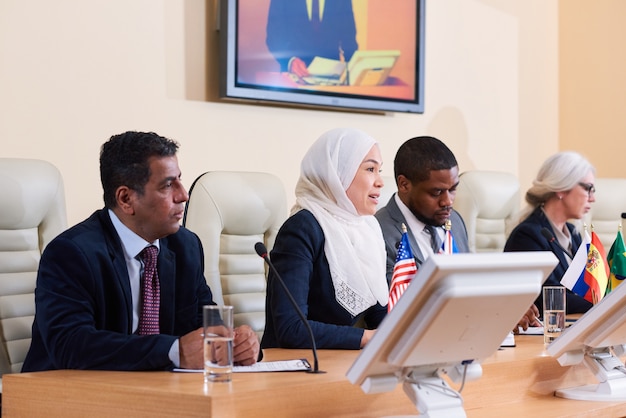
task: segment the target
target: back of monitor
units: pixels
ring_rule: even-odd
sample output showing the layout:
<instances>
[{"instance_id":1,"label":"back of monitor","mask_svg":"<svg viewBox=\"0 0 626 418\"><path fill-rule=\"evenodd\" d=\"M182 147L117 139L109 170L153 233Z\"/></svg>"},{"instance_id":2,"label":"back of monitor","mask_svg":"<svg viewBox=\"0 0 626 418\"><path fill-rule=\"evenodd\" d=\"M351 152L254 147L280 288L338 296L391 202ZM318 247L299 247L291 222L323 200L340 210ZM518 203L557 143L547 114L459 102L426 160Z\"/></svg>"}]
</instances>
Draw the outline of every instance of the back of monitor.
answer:
<instances>
[{"instance_id":1,"label":"back of monitor","mask_svg":"<svg viewBox=\"0 0 626 418\"><path fill-rule=\"evenodd\" d=\"M419 408L430 409L434 406L446 408L446 414L460 414L458 402L461 396L449 387L433 401L431 391L423 391L424 387L448 384L438 375L472 367L470 374L479 378L481 373L480 362L497 351L501 343L532 304L540 292L542 284L558 261L551 252L512 252L508 253L495 253L436 255L431 257L423 264L407 289L348 371L347 377L354 384L359 384L366 393L392 391L399 382L403 384L408 395Z\"/></svg>"},{"instance_id":2,"label":"back of monitor","mask_svg":"<svg viewBox=\"0 0 626 418\"><path fill-rule=\"evenodd\" d=\"M556 391L557 396L570 399L621 402L626 401L626 367L620 357L624 357L626 350L626 286L620 285L582 316L559 337L547 347L547 352L558 360L562 366L569 366L582 363L593 373L599 383L595 384L576 387L563 388Z\"/></svg>"}]
</instances>

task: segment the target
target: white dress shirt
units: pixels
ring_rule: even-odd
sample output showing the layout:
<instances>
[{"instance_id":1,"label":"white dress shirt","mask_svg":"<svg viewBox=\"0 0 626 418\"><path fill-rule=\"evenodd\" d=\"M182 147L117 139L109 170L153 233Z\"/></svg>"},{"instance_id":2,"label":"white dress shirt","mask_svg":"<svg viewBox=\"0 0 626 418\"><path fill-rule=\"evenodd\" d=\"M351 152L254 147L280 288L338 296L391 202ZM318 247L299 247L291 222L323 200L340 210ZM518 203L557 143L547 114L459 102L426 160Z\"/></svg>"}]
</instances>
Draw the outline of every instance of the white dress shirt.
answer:
<instances>
[{"instance_id":1,"label":"white dress shirt","mask_svg":"<svg viewBox=\"0 0 626 418\"><path fill-rule=\"evenodd\" d=\"M120 238L130 281L131 293L133 309L132 332L136 332L139 322L141 298L141 276L143 268L143 262L139 259L138 255L144 248L150 245L155 245L160 252L160 248L159 239L151 243L145 240L135 233L122 223L112 210L109 209L108 212L114 227ZM178 338L169 350L169 357L176 367L180 367L179 343Z\"/></svg>"}]
</instances>

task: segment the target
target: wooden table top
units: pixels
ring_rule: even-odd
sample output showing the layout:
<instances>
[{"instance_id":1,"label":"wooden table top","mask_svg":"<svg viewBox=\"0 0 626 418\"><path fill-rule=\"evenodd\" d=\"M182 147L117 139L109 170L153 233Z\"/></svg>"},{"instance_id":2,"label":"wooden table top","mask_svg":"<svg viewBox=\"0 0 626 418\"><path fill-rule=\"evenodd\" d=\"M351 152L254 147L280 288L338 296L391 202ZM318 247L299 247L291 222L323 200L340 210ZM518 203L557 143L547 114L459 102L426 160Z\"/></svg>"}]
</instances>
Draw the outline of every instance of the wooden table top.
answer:
<instances>
[{"instance_id":1,"label":"wooden table top","mask_svg":"<svg viewBox=\"0 0 626 418\"><path fill-rule=\"evenodd\" d=\"M318 350L319 366L327 373L315 374L300 372L236 373L230 383L204 383L202 373L85 371L65 370L8 375L3 376L3 416L91 416L177 416L308 417L330 416L337 417L374 417L407 414L417 415L416 409L399 385L392 392L377 394L364 394L360 387L351 384L344 375L360 352L347 350ZM501 349L482 363L483 375L477 380L466 382L462 394L467 417L537 416L616 417L626 416L626 404L567 400L554 397L553 392L558 388L597 382L584 366L562 367L544 351L542 336L516 336L517 347ZM265 361L305 358L312 360L311 350L264 349ZM449 383L458 390L459 384Z\"/></svg>"}]
</instances>

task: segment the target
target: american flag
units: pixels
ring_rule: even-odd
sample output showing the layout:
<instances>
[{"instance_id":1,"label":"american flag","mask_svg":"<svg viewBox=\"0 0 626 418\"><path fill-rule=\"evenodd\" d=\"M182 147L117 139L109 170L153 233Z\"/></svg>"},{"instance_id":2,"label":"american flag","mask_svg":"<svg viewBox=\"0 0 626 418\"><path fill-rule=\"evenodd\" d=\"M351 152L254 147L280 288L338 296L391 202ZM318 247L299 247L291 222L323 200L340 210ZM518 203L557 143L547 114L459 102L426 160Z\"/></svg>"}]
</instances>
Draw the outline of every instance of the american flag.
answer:
<instances>
[{"instance_id":1,"label":"american flag","mask_svg":"<svg viewBox=\"0 0 626 418\"><path fill-rule=\"evenodd\" d=\"M406 228L403 224L403 232L398 249L391 282L389 299L388 304L388 312L390 312L393 307L397 302L402 294L408 286L410 282L417 272L417 267L410 246Z\"/></svg>"}]
</instances>

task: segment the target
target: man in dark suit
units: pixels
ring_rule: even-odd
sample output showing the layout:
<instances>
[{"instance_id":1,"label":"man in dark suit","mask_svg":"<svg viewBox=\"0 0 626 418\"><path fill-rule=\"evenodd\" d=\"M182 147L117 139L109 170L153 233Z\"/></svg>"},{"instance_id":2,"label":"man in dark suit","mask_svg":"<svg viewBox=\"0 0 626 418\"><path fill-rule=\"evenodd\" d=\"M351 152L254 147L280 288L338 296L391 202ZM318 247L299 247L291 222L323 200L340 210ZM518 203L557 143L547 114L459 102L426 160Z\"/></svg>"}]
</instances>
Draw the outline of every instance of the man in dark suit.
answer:
<instances>
[{"instance_id":1,"label":"man in dark suit","mask_svg":"<svg viewBox=\"0 0 626 418\"><path fill-rule=\"evenodd\" d=\"M469 252L468 236L464 222L460 215L452 208L459 182L459 168L454 154L442 141L429 136L411 138L399 147L394 160L394 174L398 190L390 199L386 206L380 209L375 215L381 226L384 237L387 254L387 281L391 283L399 243L402 235L402 224L406 225L410 246L418 267L431 255L438 252L445 235L444 226L449 220L452 233L458 252L463 253ZM533 304L514 327L517 332L519 326L525 330L530 326L540 326L538 319L539 312Z\"/></svg>"},{"instance_id":2,"label":"man in dark suit","mask_svg":"<svg viewBox=\"0 0 626 418\"><path fill-rule=\"evenodd\" d=\"M176 154L179 144L153 133L128 132L112 137L101 147L100 170L106 208L97 211L86 220L62 233L47 246L40 261L35 294L36 311L31 346L23 366L23 372L56 369L161 370L177 367L203 369L202 306L214 303L203 273L203 251L198 237L180 225L188 195L182 184ZM242 326L235 330L234 361L243 364L253 364L259 355L259 339L249 326ZM157 255L150 308L141 306L146 297L141 288L142 277L152 263L140 257L146 247L156 247ZM148 312L155 314L146 320ZM142 325L151 320L150 327Z\"/></svg>"},{"instance_id":3,"label":"man in dark suit","mask_svg":"<svg viewBox=\"0 0 626 418\"><path fill-rule=\"evenodd\" d=\"M301 77L308 76L307 67L316 56L336 60L344 60L348 62L358 47L356 39L356 28L352 4L352 0L328 0L324 2L317 0L271 0L268 15L266 45L281 67L281 72L289 71Z\"/></svg>"},{"instance_id":4,"label":"man in dark suit","mask_svg":"<svg viewBox=\"0 0 626 418\"><path fill-rule=\"evenodd\" d=\"M437 251L443 241L445 232L443 227L449 220L451 224L451 232L459 252L469 252L468 237L464 222L459 214L452 208L459 179L459 168L454 155L444 143L433 137L423 136L410 139L401 145L394 160L394 174L398 190L390 199L386 206L380 209L375 215L381 226L385 240L387 255L387 279L390 284L397 253L397 247L402 235L402 224L406 225L411 249L418 267L431 255ZM434 249L433 242L437 243Z\"/></svg>"}]
</instances>

